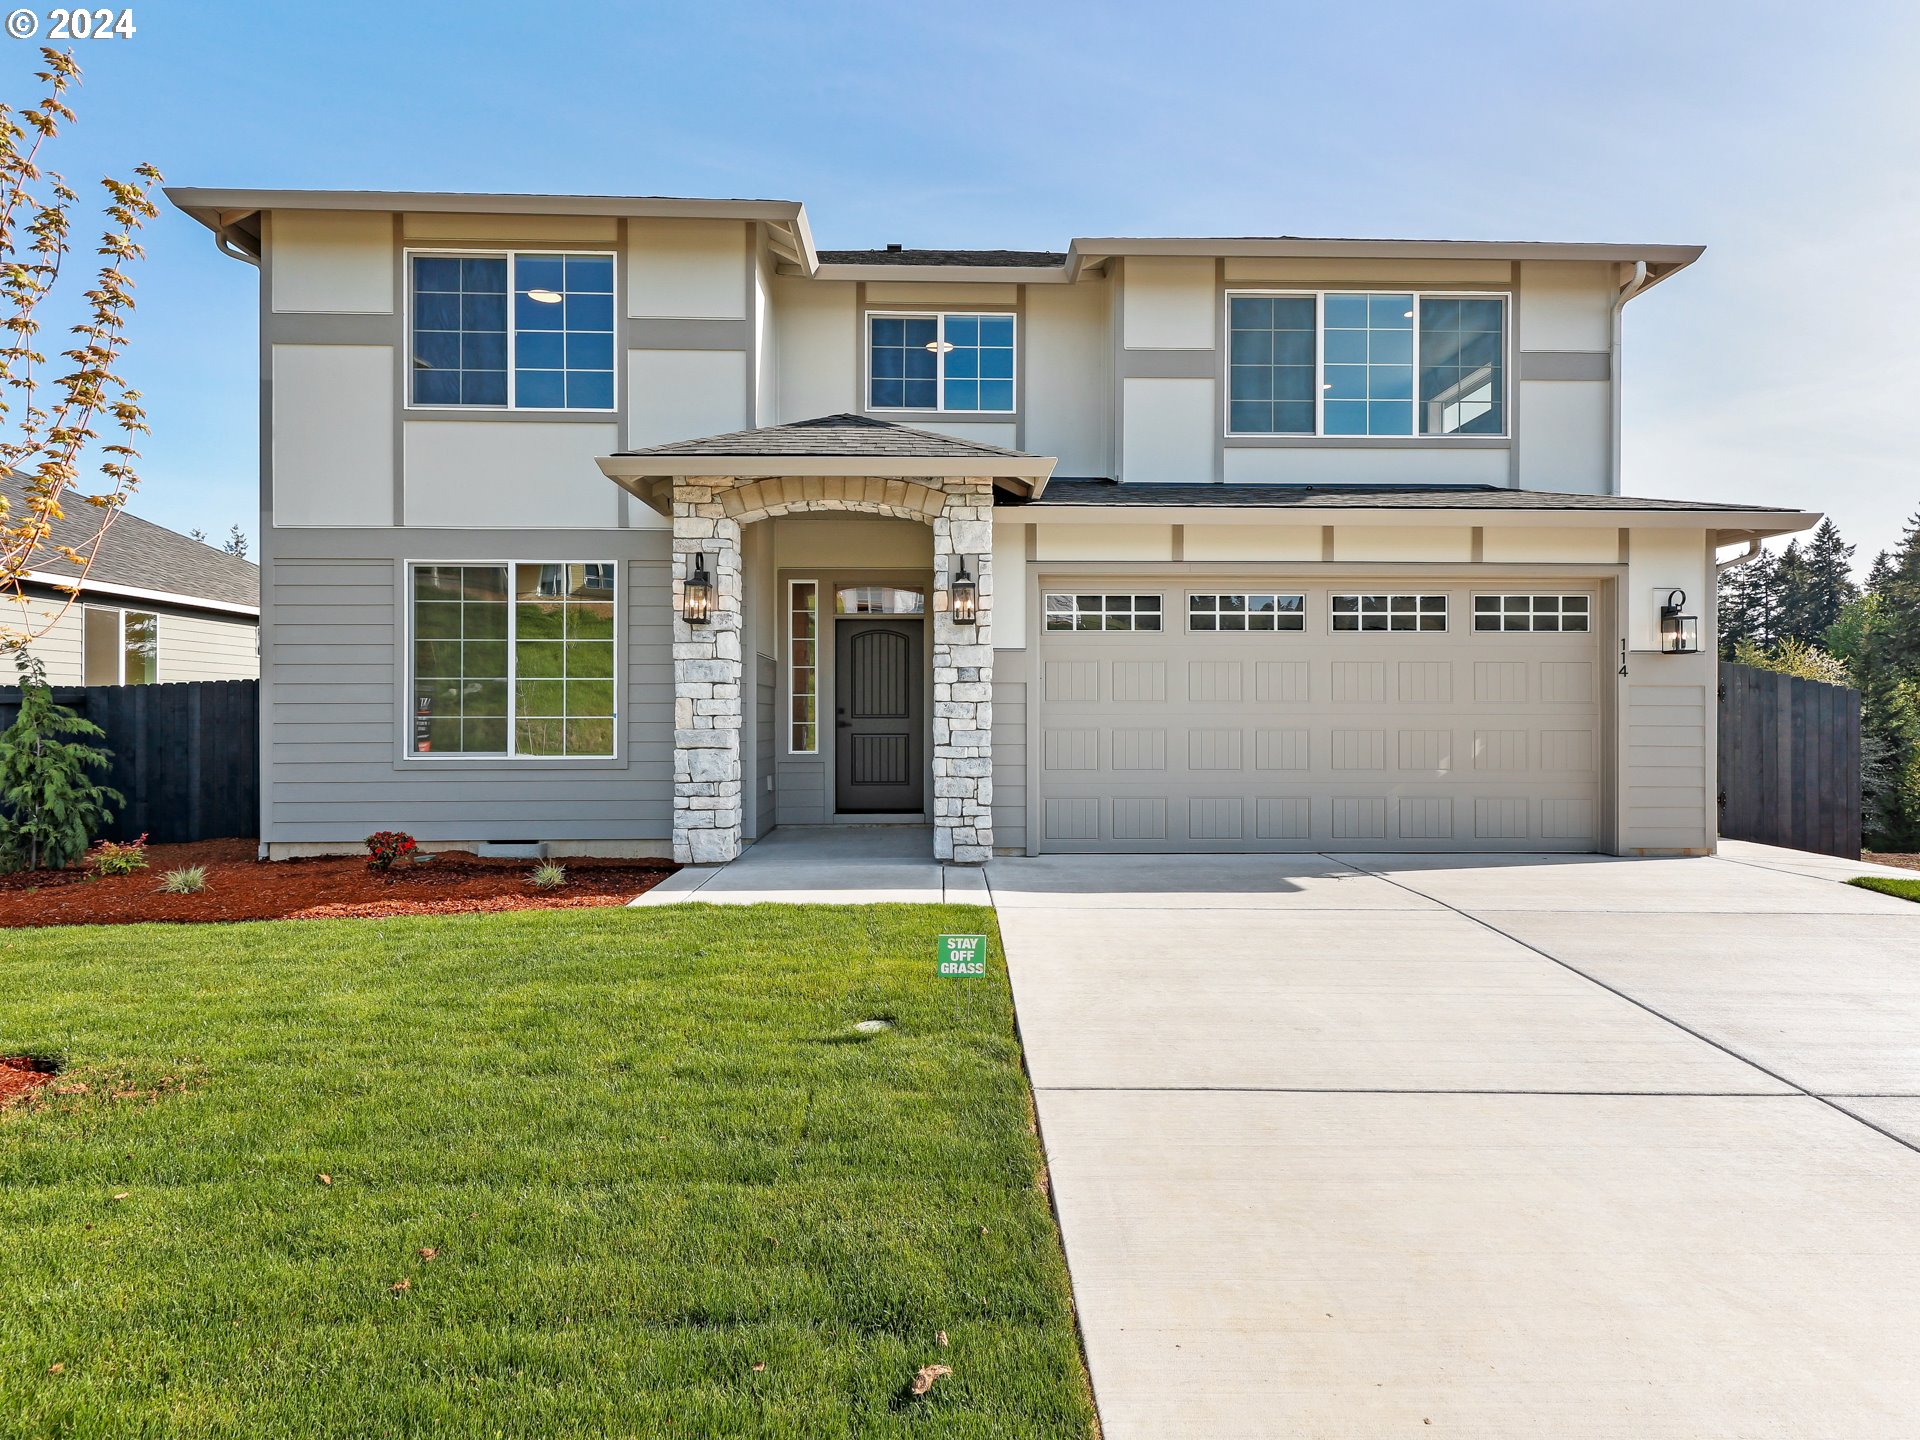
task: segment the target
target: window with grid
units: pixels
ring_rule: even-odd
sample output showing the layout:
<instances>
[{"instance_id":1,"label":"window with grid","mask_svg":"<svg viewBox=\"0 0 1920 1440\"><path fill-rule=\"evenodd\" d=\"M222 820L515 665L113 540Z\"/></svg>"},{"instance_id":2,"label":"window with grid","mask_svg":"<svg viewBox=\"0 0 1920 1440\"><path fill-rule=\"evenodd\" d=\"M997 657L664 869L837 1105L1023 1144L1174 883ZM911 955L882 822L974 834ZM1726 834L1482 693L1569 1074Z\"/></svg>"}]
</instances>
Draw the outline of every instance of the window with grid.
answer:
<instances>
[{"instance_id":1,"label":"window with grid","mask_svg":"<svg viewBox=\"0 0 1920 1440\"><path fill-rule=\"evenodd\" d=\"M1188 595L1188 630L1196 631L1302 631L1304 627L1304 596L1299 594L1254 593L1210 593Z\"/></svg>"},{"instance_id":2,"label":"window with grid","mask_svg":"<svg viewBox=\"0 0 1920 1440\"><path fill-rule=\"evenodd\" d=\"M1505 349L1508 306L1506 296L1378 292L1319 292L1296 294L1233 293L1227 297L1228 365L1227 431L1234 435L1429 436L1505 435Z\"/></svg>"},{"instance_id":3,"label":"window with grid","mask_svg":"<svg viewBox=\"0 0 1920 1440\"><path fill-rule=\"evenodd\" d=\"M1474 598L1474 630L1485 632L1587 632L1590 628L1590 597L1582 594L1476 594Z\"/></svg>"},{"instance_id":4,"label":"window with grid","mask_svg":"<svg viewBox=\"0 0 1920 1440\"><path fill-rule=\"evenodd\" d=\"M413 255L411 263L412 302L411 403L418 406L481 406L499 408L608 410L614 408L614 263L612 255L526 252L491 255Z\"/></svg>"},{"instance_id":5,"label":"window with grid","mask_svg":"<svg viewBox=\"0 0 1920 1440\"><path fill-rule=\"evenodd\" d=\"M413 755L548 758L613 756L616 742L615 607L611 588L588 583L590 570L611 581L611 565L502 563L416 565L411 583L412 713L408 749Z\"/></svg>"},{"instance_id":6,"label":"window with grid","mask_svg":"<svg viewBox=\"0 0 1920 1440\"><path fill-rule=\"evenodd\" d=\"M1313 434L1315 430L1315 405L1317 302L1313 296L1233 296L1229 303L1229 424L1234 433Z\"/></svg>"},{"instance_id":7,"label":"window with grid","mask_svg":"<svg viewBox=\"0 0 1920 1440\"><path fill-rule=\"evenodd\" d=\"M944 313L929 315L869 315L869 408L1011 413L1014 409L1014 316L1003 314Z\"/></svg>"},{"instance_id":8,"label":"window with grid","mask_svg":"<svg viewBox=\"0 0 1920 1440\"><path fill-rule=\"evenodd\" d=\"M818 583L814 581L794 581L790 583L789 624L790 753L809 754L818 752L817 688L818 684Z\"/></svg>"},{"instance_id":9,"label":"window with grid","mask_svg":"<svg viewBox=\"0 0 1920 1440\"><path fill-rule=\"evenodd\" d=\"M1447 627L1447 596L1441 595L1390 594L1335 594L1329 600L1333 631L1445 631Z\"/></svg>"},{"instance_id":10,"label":"window with grid","mask_svg":"<svg viewBox=\"0 0 1920 1440\"><path fill-rule=\"evenodd\" d=\"M1045 629L1049 631L1160 631L1162 627L1162 596L1155 594L1080 594L1048 593L1044 598Z\"/></svg>"}]
</instances>

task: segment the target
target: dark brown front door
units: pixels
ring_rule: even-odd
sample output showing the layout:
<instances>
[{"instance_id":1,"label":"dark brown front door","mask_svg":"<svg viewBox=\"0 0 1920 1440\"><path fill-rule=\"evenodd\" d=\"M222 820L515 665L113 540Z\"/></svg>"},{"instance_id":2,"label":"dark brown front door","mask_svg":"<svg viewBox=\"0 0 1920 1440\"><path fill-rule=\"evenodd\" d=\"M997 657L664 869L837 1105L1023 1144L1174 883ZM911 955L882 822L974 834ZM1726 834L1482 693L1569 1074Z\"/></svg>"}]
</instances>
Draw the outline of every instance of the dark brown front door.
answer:
<instances>
[{"instance_id":1,"label":"dark brown front door","mask_svg":"<svg viewBox=\"0 0 1920 1440\"><path fill-rule=\"evenodd\" d=\"M924 720L922 650L923 621L918 618L840 618L836 623L836 809L842 813L919 813L923 808L923 750Z\"/></svg>"}]
</instances>

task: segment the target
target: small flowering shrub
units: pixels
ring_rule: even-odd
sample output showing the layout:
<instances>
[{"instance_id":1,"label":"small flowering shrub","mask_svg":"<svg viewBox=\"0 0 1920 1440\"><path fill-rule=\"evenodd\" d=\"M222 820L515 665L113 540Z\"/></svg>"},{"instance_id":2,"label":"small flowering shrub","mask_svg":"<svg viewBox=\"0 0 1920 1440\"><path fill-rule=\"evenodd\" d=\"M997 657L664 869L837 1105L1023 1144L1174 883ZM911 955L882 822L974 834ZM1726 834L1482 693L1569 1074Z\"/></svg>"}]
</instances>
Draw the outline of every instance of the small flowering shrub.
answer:
<instances>
[{"instance_id":1,"label":"small flowering shrub","mask_svg":"<svg viewBox=\"0 0 1920 1440\"><path fill-rule=\"evenodd\" d=\"M397 861L416 859L418 847L413 837L405 832L393 831L380 831L368 836L365 843L369 853L368 867L372 870L383 872L390 870Z\"/></svg>"},{"instance_id":2,"label":"small flowering shrub","mask_svg":"<svg viewBox=\"0 0 1920 1440\"><path fill-rule=\"evenodd\" d=\"M134 841L121 843L104 840L98 842L87 852L83 862L86 870L92 877L121 876L147 869L146 837L144 833Z\"/></svg>"}]
</instances>

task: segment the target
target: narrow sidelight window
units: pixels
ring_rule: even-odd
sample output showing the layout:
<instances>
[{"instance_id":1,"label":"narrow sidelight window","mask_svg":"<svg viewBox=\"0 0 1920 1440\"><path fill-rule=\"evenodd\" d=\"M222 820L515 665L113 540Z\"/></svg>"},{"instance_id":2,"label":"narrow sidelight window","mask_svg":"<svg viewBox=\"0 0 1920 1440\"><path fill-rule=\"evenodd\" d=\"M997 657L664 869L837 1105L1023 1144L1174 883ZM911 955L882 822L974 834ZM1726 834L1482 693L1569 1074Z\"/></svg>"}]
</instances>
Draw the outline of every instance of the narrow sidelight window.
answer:
<instances>
[{"instance_id":1,"label":"narrow sidelight window","mask_svg":"<svg viewBox=\"0 0 1920 1440\"><path fill-rule=\"evenodd\" d=\"M797 754L818 753L818 581L790 581L789 628L790 752Z\"/></svg>"}]
</instances>

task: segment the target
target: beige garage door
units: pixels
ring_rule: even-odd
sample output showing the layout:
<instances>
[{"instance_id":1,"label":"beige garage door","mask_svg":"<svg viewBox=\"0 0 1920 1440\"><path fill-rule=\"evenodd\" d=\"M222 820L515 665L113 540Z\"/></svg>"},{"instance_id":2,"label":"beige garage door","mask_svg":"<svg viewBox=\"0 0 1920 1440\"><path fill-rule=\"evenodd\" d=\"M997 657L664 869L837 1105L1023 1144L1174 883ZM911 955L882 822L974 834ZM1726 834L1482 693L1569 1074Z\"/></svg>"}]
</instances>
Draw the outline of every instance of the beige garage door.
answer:
<instances>
[{"instance_id":1,"label":"beige garage door","mask_svg":"<svg viewBox=\"0 0 1920 1440\"><path fill-rule=\"evenodd\" d=\"M1504 583L1499 587L1199 582L1179 585L1043 583L1038 685L1038 830L1043 851L1592 851L1599 841L1602 660L1597 586Z\"/></svg>"}]
</instances>

